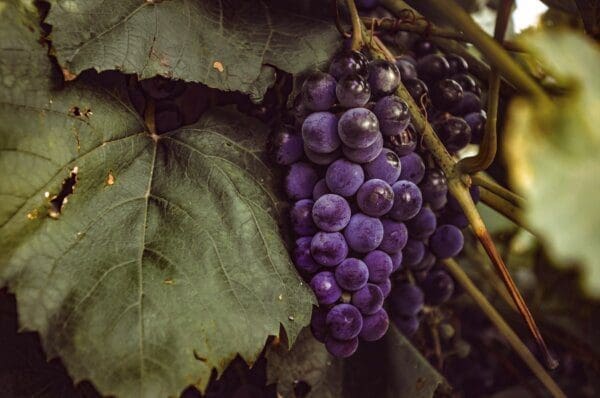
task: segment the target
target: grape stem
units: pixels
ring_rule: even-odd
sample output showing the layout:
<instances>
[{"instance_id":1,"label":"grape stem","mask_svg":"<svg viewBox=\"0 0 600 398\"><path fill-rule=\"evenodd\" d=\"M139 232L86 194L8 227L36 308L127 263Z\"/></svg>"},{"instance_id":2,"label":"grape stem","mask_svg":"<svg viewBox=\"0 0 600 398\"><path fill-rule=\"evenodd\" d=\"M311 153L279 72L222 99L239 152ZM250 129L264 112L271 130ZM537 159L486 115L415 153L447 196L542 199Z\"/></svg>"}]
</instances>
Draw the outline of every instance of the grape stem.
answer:
<instances>
[{"instance_id":1,"label":"grape stem","mask_svg":"<svg viewBox=\"0 0 600 398\"><path fill-rule=\"evenodd\" d=\"M364 43L363 41L360 17L354 0L346 0L347 7L350 14L351 21L352 25L351 46L352 50L358 51L362 48Z\"/></svg>"},{"instance_id":2,"label":"grape stem","mask_svg":"<svg viewBox=\"0 0 600 398\"><path fill-rule=\"evenodd\" d=\"M498 329L505 338L509 344L554 397L566 397L565 393L559 387L516 334L503 318L471 280L467 274L462 269L453 259L447 259L442 262L457 281L473 299L489 319Z\"/></svg>"},{"instance_id":3,"label":"grape stem","mask_svg":"<svg viewBox=\"0 0 600 398\"><path fill-rule=\"evenodd\" d=\"M351 34L347 33L346 31L342 25L340 18L340 16L338 4L338 0L331 0L330 2L333 15L334 14L336 27L339 32L342 36L343 38L348 39L346 38L351 38Z\"/></svg>"},{"instance_id":4,"label":"grape stem","mask_svg":"<svg viewBox=\"0 0 600 398\"><path fill-rule=\"evenodd\" d=\"M503 215L519 226L531 232L532 232L531 228L528 225L525 220L521 209L490 191L484 188L480 188L480 197L482 202L497 212Z\"/></svg>"},{"instance_id":5,"label":"grape stem","mask_svg":"<svg viewBox=\"0 0 600 398\"><path fill-rule=\"evenodd\" d=\"M520 208L524 207L526 201L522 197L513 192L499 184L495 181L489 176L486 173L480 172L471 176L472 182L476 185L486 189L501 198L510 203L514 206Z\"/></svg>"},{"instance_id":6,"label":"grape stem","mask_svg":"<svg viewBox=\"0 0 600 398\"><path fill-rule=\"evenodd\" d=\"M156 136L155 112L155 107L156 109L155 103L153 98L146 96L146 100L147 104L144 113L144 120L149 133L152 137Z\"/></svg>"}]
</instances>

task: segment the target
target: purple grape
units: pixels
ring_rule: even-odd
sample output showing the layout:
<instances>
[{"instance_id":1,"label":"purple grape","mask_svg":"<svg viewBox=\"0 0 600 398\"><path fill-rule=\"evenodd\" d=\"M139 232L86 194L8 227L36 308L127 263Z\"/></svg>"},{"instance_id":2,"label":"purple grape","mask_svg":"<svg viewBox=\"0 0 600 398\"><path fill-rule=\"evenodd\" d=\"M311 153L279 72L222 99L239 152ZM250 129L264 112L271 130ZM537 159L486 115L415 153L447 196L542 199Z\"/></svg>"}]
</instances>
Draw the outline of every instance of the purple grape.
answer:
<instances>
[{"instance_id":1,"label":"purple grape","mask_svg":"<svg viewBox=\"0 0 600 398\"><path fill-rule=\"evenodd\" d=\"M401 157L400 159L401 169L401 173L399 177L400 180L405 180L410 181L416 184L419 184L423 178L425 174L425 165L422 158L418 154L413 152Z\"/></svg>"},{"instance_id":2,"label":"purple grape","mask_svg":"<svg viewBox=\"0 0 600 398\"><path fill-rule=\"evenodd\" d=\"M462 250L464 242L464 238L460 229L453 225L446 224L438 227L429 239L429 247L431 251L437 258L442 259L454 257Z\"/></svg>"},{"instance_id":3,"label":"purple grape","mask_svg":"<svg viewBox=\"0 0 600 398\"><path fill-rule=\"evenodd\" d=\"M466 146L471 141L471 133L469 125L462 118L454 117L448 117L446 120L434 123L434 128L437 134L446 147L451 152L456 152Z\"/></svg>"},{"instance_id":4,"label":"purple grape","mask_svg":"<svg viewBox=\"0 0 600 398\"><path fill-rule=\"evenodd\" d=\"M435 53L437 51L437 47L430 41L426 39L420 39L415 42L413 46L413 50L418 57L422 57L431 54Z\"/></svg>"},{"instance_id":5,"label":"purple grape","mask_svg":"<svg viewBox=\"0 0 600 398\"><path fill-rule=\"evenodd\" d=\"M293 230L297 235L302 236L314 235L317 231L312 218L312 211L314 203L311 199L302 199L295 203L290 211L291 222Z\"/></svg>"},{"instance_id":6,"label":"purple grape","mask_svg":"<svg viewBox=\"0 0 600 398\"><path fill-rule=\"evenodd\" d=\"M477 96L481 96L481 89L476 81L470 75L463 73L460 73L451 75L451 79L456 81L463 89L464 92L471 92Z\"/></svg>"},{"instance_id":7,"label":"purple grape","mask_svg":"<svg viewBox=\"0 0 600 398\"><path fill-rule=\"evenodd\" d=\"M372 179L367 181L361 186L357 192L356 199L358 206L362 212L370 216L377 217L383 216L385 214L392 208L394 201L394 193L391 186L385 181L378 179Z\"/></svg>"},{"instance_id":8,"label":"purple grape","mask_svg":"<svg viewBox=\"0 0 600 398\"><path fill-rule=\"evenodd\" d=\"M435 270L430 272L424 281L422 282L421 287L425 295L425 300L428 304L435 305L439 305L449 300L454 291L454 282L451 276L445 270Z\"/></svg>"},{"instance_id":9,"label":"purple grape","mask_svg":"<svg viewBox=\"0 0 600 398\"><path fill-rule=\"evenodd\" d=\"M418 213L421 208L423 200L421 192L415 184L409 181L401 180L392 185L395 197L393 209L389 213L390 217L397 221L405 221L411 219Z\"/></svg>"},{"instance_id":10,"label":"purple grape","mask_svg":"<svg viewBox=\"0 0 600 398\"><path fill-rule=\"evenodd\" d=\"M326 324L329 332L332 337L339 340L349 340L355 337L359 334L363 324L363 319L359 310L351 304L341 303L343 304L338 304L331 308L326 318Z\"/></svg>"},{"instance_id":11,"label":"purple grape","mask_svg":"<svg viewBox=\"0 0 600 398\"><path fill-rule=\"evenodd\" d=\"M313 166L304 162L298 162L291 165L289 170L285 178L285 190L289 198L293 200L306 199L312 197L312 191L318 179L317 173Z\"/></svg>"},{"instance_id":12,"label":"purple grape","mask_svg":"<svg viewBox=\"0 0 600 398\"><path fill-rule=\"evenodd\" d=\"M383 304L384 298L383 294L378 286L368 282L366 285L352 294L351 302L355 307L359 309L362 314L369 315L374 313L381 309Z\"/></svg>"},{"instance_id":13,"label":"purple grape","mask_svg":"<svg viewBox=\"0 0 600 398\"><path fill-rule=\"evenodd\" d=\"M464 116L464 120L469 126L471 130L471 143L479 144L482 140L487 120L487 116L485 111L481 110L482 111L469 113Z\"/></svg>"},{"instance_id":14,"label":"purple grape","mask_svg":"<svg viewBox=\"0 0 600 398\"><path fill-rule=\"evenodd\" d=\"M338 127L339 136L342 142L347 146L351 148L365 148L373 144L377 139L379 132L379 124L376 116L369 110L365 108L352 108L343 113L339 120Z\"/></svg>"},{"instance_id":15,"label":"purple grape","mask_svg":"<svg viewBox=\"0 0 600 398\"><path fill-rule=\"evenodd\" d=\"M369 65L369 75L368 79L372 92L374 96L381 96L388 95L394 92L400 83L400 72L395 64L386 60L374 60Z\"/></svg>"},{"instance_id":16,"label":"purple grape","mask_svg":"<svg viewBox=\"0 0 600 398\"><path fill-rule=\"evenodd\" d=\"M330 153L318 153L313 151L306 147L305 146L304 152L309 160L313 163L323 166L328 165L332 163L336 160L342 157L342 152L340 148L337 149Z\"/></svg>"},{"instance_id":17,"label":"purple grape","mask_svg":"<svg viewBox=\"0 0 600 398\"><path fill-rule=\"evenodd\" d=\"M383 337L387 331L389 326L389 318L387 312L382 308L374 314L364 316L362 328L359 335L360 338L365 341L376 341Z\"/></svg>"},{"instance_id":18,"label":"purple grape","mask_svg":"<svg viewBox=\"0 0 600 398\"><path fill-rule=\"evenodd\" d=\"M405 80L404 83L405 87L411 96L416 102L418 106L423 103L425 99L424 99L428 94L428 88L425 82L420 79L416 78L410 78Z\"/></svg>"},{"instance_id":19,"label":"purple grape","mask_svg":"<svg viewBox=\"0 0 600 398\"><path fill-rule=\"evenodd\" d=\"M380 250L373 250L366 255L363 260L366 265L368 269L368 278L369 282L376 283L380 283L386 280L391 275L393 266L392 261L388 254Z\"/></svg>"},{"instance_id":20,"label":"purple grape","mask_svg":"<svg viewBox=\"0 0 600 398\"><path fill-rule=\"evenodd\" d=\"M320 342L324 343L327 335L326 316L328 311L323 308L319 307L313 306L313 310L311 316L311 321L310 325L311 331L314 337Z\"/></svg>"},{"instance_id":21,"label":"purple grape","mask_svg":"<svg viewBox=\"0 0 600 398\"><path fill-rule=\"evenodd\" d=\"M335 194L325 194L317 200L312 208L312 219L317 227L323 231L332 232L340 231L345 228L349 221L351 216L351 209L345 198Z\"/></svg>"},{"instance_id":22,"label":"purple grape","mask_svg":"<svg viewBox=\"0 0 600 398\"><path fill-rule=\"evenodd\" d=\"M409 283L405 282L397 285L393 290L390 296L390 307L393 313L405 316L415 316L420 312L424 304L424 295L422 291L419 287Z\"/></svg>"},{"instance_id":23,"label":"purple grape","mask_svg":"<svg viewBox=\"0 0 600 398\"><path fill-rule=\"evenodd\" d=\"M427 82L434 82L444 78L448 75L450 67L447 61L443 56L435 54L429 54L419 59L417 63L417 70L419 78Z\"/></svg>"},{"instance_id":24,"label":"purple grape","mask_svg":"<svg viewBox=\"0 0 600 398\"><path fill-rule=\"evenodd\" d=\"M302 136L304 143L304 147L316 153L330 153L337 149L341 144L337 131L338 118L333 114L329 112L316 112L309 115L304 121L302 125Z\"/></svg>"},{"instance_id":25,"label":"purple grape","mask_svg":"<svg viewBox=\"0 0 600 398\"><path fill-rule=\"evenodd\" d=\"M388 145L397 155L401 157L411 153L415 150L417 146L418 136L412 129L409 124L409 127L398 135L396 136L391 136L387 137L387 141Z\"/></svg>"},{"instance_id":26,"label":"purple grape","mask_svg":"<svg viewBox=\"0 0 600 398\"><path fill-rule=\"evenodd\" d=\"M366 285L369 278L369 270L366 264L361 260L354 258L347 258L338 265L335 271L335 276L339 286L348 291L355 291L361 289Z\"/></svg>"},{"instance_id":27,"label":"purple grape","mask_svg":"<svg viewBox=\"0 0 600 398\"><path fill-rule=\"evenodd\" d=\"M415 217L410 220L408 220L406 224L409 232L408 233L411 238L418 239L427 239L435 230L437 226L436 216L432 210L428 207L423 207Z\"/></svg>"},{"instance_id":28,"label":"purple grape","mask_svg":"<svg viewBox=\"0 0 600 398\"><path fill-rule=\"evenodd\" d=\"M470 113L479 112L481 111L483 106L480 98L476 94L469 92L465 92L461 101L457 105L450 109L450 113L457 115L465 115Z\"/></svg>"},{"instance_id":29,"label":"purple grape","mask_svg":"<svg viewBox=\"0 0 600 398\"><path fill-rule=\"evenodd\" d=\"M468 64L466 60L462 57L456 54L449 54L445 56L445 57L449 65L449 74L453 75L459 73L468 73Z\"/></svg>"},{"instance_id":30,"label":"purple grape","mask_svg":"<svg viewBox=\"0 0 600 398\"><path fill-rule=\"evenodd\" d=\"M408 232L404 223L387 219L383 219L382 222L384 232L384 236L382 241L378 248L378 249L390 254L400 252L404 247L408 239Z\"/></svg>"},{"instance_id":31,"label":"purple grape","mask_svg":"<svg viewBox=\"0 0 600 398\"><path fill-rule=\"evenodd\" d=\"M389 184L396 182L401 173L401 163L397 154L393 151L387 148L383 148L380 154L373 160L364 165L364 169L368 179L379 179L385 181Z\"/></svg>"},{"instance_id":32,"label":"purple grape","mask_svg":"<svg viewBox=\"0 0 600 398\"><path fill-rule=\"evenodd\" d=\"M379 4L379 0L356 0L355 2L357 7L360 9L365 10L371 9L377 7Z\"/></svg>"},{"instance_id":33,"label":"purple grape","mask_svg":"<svg viewBox=\"0 0 600 398\"><path fill-rule=\"evenodd\" d=\"M421 272L426 273L434 266L436 261L436 257L428 250L426 250L422 260L418 263L410 267L410 270L414 272Z\"/></svg>"},{"instance_id":34,"label":"purple grape","mask_svg":"<svg viewBox=\"0 0 600 398\"><path fill-rule=\"evenodd\" d=\"M345 76L340 79L336 87L336 96L341 106L349 108L362 107L369 101L371 94L371 89L369 84L363 76L356 74L350 74Z\"/></svg>"},{"instance_id":35,"label":"purple grape","mask_svg":"<svg viewBox=\"0 0 600 398\"><path fill-rule=\"evenodd\" d=\"M352 216L344 232L348 246L358 253L366 253L373 250L379 246L383 238L383 227L382 223L379 219L367 216L361 213L357 213Z\"/></svg>"},{"instance_id":36,"label":"purple grape","mask_svg":"<svg viewBox=\"0 0 600 398\"><path fill-rule=\"evenodd\" d=\"M466 228L470 224L467 218L462 211L456 212L447 207L442 211L439 217L440 223L443 224L450 224L462 229Z\"/></svg>"},{"instance_id":37,"label":"purple grape","mask_svg":"<svg viewBox=\"0 0 600 398\"><path fill-rule=\"evenodd\" d=\"M403 316L399 315L397 316L393 316L392 319L397 328L406 336L409 337L413 336L417 332L420 323L418 317L414 316Z\"/></svg>"},{"instance_id":38,"label":"purple grape","mask_svg":"<svg viewBox=\"0 0 600 398\"><path fill-rule=\"evenodd\" d=\"M347 197L354 195L357 191L364 181L364 173L362 167L358 164L350 162L344 159L339 159L332 163L327 169L325 178L328 187L333 193Z\"/></svg>"},{"instance_id":39,"label":"purple grape","mask_svg":"<svg viewBox=\"0 0 600 398\"><path fill-rule=\"evenodd\" d=\"M423 180L419 186L422 194L423 200L430 205L433 210L439 210L446 204L447 198L448 186L446 178L443 172L438 169L428 169Z\"/></svg>"},{"instance_id":40,"label":"purple grape","mask_svg":"<svg viewBox=\"0 0 600 398\"><path fill-rule=\"evenodd\" d=\"M403 250L403 266L410 268L414 266L422 261L425 254L425 246L423 242L418 240L413 239L409 239L406 245Z\"/></svg>"},{"instance_id":41,"label":"purple grape","mask_svg":"<svg viewBox=\"0 0 600 398\"><path fill-rule=\"evenodd\" d=\"M346 51L337 54L334 58L329 68L329 73L334 76L338 80L349 74L356 73L364 77L368 72L368 60L363 54L357 51Z\"/></svg>"},{"instance_id":42,"label":"purple grape","mask_svg":"<svg viewBox=\"0 0 600 398\"><path fill-rule=\"evenodd\" d=\"M458 105L462 100L464 95L462 87L455 81L450 79L445 79L437 81L433 84L430 97L433 104L439 110L446 111Z\"/></svg>"},{"instance_id":43,"label":"purple grape","mask_svg":"<svg viewBox=\"0 0 600 398\"><path fill-rule=\"evenodd\" d=\"M392 274L400 269L401 269L403 258L402 250L398 252L389 254L392 261Z\"/></svg>"},{"instance_id":44,"label":"purple grape","mask_svg":"<svg viewBox=\"0 0 600 398\"><path fill-rule=\"evenodd\" d=\"M303 154L303 141L301 136L293 133L288 128L282 128L274 134L271 140L271 150L272 156L275 162L280 165L290 165L300 160Z\"/></svg>"},{"instance_id":45,"label":"purple grape","mask_svg":"<svg viewBox=\"0 0 600 398\"><path fill-rule=\"evenodd\" d=\"M373 144L365 148L350 148L344 145L343 148L343 153L347 159L360 164L370 162L379 156L382 151L384 142L382 135L378 133L377 140Z\"/></svg>"},{"instance_id":46,"label":"purple grape","mask_svg":"<svg viewBox=\"0 0 600 398\"><path fill-rule=\"evenodd\" d=\"M313 200L316 201L322 196L331 192L327 186L325 179L323 178L318 181L315 185L313 189Z\"/></svg>"},{"instance_id":47,"label":"purple grape","mask_svg":"<svg viewBox=\"0 0 600 398\"><path fill-rule=\"evenodd\" d=\"M373 109L374 114L377 116L382 134L384 135L391 136L398 135L407 128L410 122L410 116L408 106L405 102L395 95L390 95L382 98L377 101Z\"/></svg>"},{"instance_id":48,"label":"purple grape","mask_svg":"<svg viewBox=\"0 0 600 398\"><path fill-rule=\"evenodd\" d=\"M335 266L342 262L347 257L348 251L348 246L342 234L338 232L319 232L313 236L311 243L311 253L316 262L322 265L330 267Z\"/></svg>"},{"instance_id":49,"label":"purple grape","mask_svg":"<svg viewBox=\"0 0 600 398\"><path fill-rule=\"evenodd\" d=\"M348 340L338 340L330 336L328 336L325 342L325 346L328 352L333 356L337 358L345 358L349 357L354 354L358 347L359 342L358 337Z\"/></svg>"},{"instance_id":50,"label":"purple grape","mask_svg":"<svg viewBox=\"0 0 600 398\"><path fill-rule=\"evenodd\" d=\"M397 58L399 59L396 59L396 65L399 70L401 76L401 80L404 81L407 79L412 78L417 78L417 73L415 65L405 59L401 58Z\"/></svg>"},{"instance_id":51,"label":"purple grape","mask_svg":"<svg viewBox=\"0 0 600 398\"><path fill-rule=\"evenodd\" d=\"M392 288L391 281L389 278L377 284L377 285L380 289L382 292L384 299L387 298L390 293Z\"/></svg>"},{"instance_id":52,"label":"purple grape","mask_svg":"<svg viewBox=\"0 0 600 398\"><path fill-rule=\"evenodd\" d=\"M333 304L341 297L342 291L335 280L334 273L327 271L323 271L314 275L310 282L310 285L319 303L325 305Z\"/></svg>"},{"instance_id":53,"label":"purple grape","mask_svg":"<svg viewBox=\"0 0 600 398\"><path fill-rule=\"evenodd\" d=\"M310 75L304 82L302 86L302 94L305 105L307 108L313 111L324 111L330 109L335 104L336 98L335 92L336 86L336 81L334 77L329 74L317 71Z\"/></svg>"},{"instance_id":54,"label":"purple grape","mask_svg":"<svg viewBox=\"0 0 600 398\"><path fill-rule=\"evenodd\" d=\"M312 237L302 237L297 239L295 243L296 243L292 256L293 261L297 269L302 272L309 274L312 274L319 270L320 266L313 258L310 252L310 248Z\"/></svg>"}]
</instances>

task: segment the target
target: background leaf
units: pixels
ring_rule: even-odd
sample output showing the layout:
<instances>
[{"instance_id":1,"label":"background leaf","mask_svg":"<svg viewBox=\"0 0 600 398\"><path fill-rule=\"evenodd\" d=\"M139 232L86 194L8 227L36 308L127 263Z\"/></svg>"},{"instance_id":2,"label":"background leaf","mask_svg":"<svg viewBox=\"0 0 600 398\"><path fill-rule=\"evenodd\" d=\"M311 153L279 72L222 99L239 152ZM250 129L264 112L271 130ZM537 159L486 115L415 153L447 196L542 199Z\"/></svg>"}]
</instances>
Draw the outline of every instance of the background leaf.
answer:
<instances>
[{"instance_id":1,"label":"background leaf","mask_svg":"<svg viewBox=\"0 0 600 398\"><path fill-rule=\"evenodd\" d=\"M0 94L0 166L7 171L0 182L0 286L6 284L16 294L21 327L39 332L49 358L60 355L76 382L89 377L103 394L154 397L178 394L188 383L204 387L214 366L221 371L237 353L250 361L259 354L268 335L277 335L282 324L291 342L309 319L313 296L294 271L276 224L275 180L264 160L265 125L226 108L209 111L196 124L159 136L150 136L136 113L113 86L122 77L85 79L55 91L45 46L40 44L37 17L12 1L0 9L0 37L4 38L0 54L1 85ZM49 218L52 197L61 189L62 181L76 169L78 178L73 191L57 219ZM95 83L102 79L103 89Z\"/></svg>"}]
</instances>

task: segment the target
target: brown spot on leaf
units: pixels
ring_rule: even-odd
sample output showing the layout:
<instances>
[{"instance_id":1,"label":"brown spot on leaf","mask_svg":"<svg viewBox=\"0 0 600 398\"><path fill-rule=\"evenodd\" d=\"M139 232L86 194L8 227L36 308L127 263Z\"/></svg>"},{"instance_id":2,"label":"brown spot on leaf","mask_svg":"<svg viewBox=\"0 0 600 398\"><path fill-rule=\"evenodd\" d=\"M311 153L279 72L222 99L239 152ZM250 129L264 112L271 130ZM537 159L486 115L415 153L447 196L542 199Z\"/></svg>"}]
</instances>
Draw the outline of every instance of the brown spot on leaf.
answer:
<instances>
[{"instance_id":1,"label":"brown spot on leaf","mask_svg":"<svg viewBox=\"0 0 600 398\"><path fill-rule=\"evenodd\" d=\"M167 278L162 282L166 285L172 285L176 282L171 278Z\"/></svg>"},{"instance_id":2,"label":"brown spot on leaf","mask_svg":"<svg viewBox=\"0 0 600 398\"><path fill-rule=\"evenodd\" d=\"M218 61L214 61L213 65L213 69L214 68L220 72L222 72L224 71L224 67L222 63Z\"/></svg>"},{"instance_id":3,"label":"brown spot on leaf","mask_svg":"<svg viewBox=\"0 0 600 398\"><path fill-rule=\"evenodd\" d=\"M115 179L116 180L114 175L112 172L112 170L109 170L106 181L106 185L111 186L115 183Z\"/></svg>"},{"instance_id":4,"label":"brown spot on leaf","mask_svg":"<svg viewBox=\"0 0 600 398\"><path fill-rule=\"evenodd\" d=\"M423 389L426 385L427 384L425 378L421 377L417 378L415 385L416 390L419 391Z\"/></svg>"},{"instance_id":5,"label":"brown spot on leaf","mask_svg":"<svg viewBox=\"0 0 600 398\"><path fill-rule=\"evenodd\" d=\"M73 73L66 68L63 67L62 70L63 76L65 80L66 81L70 81L74 80L77 76L77 75Z\"/></svg>"},{"instance_id":6,"label":"brown spot on leaf","mask_svg":"<svg viewBox=\"0 0 600 398\"><path fill-rule=\"evenodd\" d=\"M74 192L77 181L78 168L76 165L70 172L68 177L63 181L62 186L60 191L57 195L53 196L50 202L50 207L48 211L48 214L51 218L58 219L63 210L64 207L68 200L68 196Z\"/></svg>"}]
</instances>

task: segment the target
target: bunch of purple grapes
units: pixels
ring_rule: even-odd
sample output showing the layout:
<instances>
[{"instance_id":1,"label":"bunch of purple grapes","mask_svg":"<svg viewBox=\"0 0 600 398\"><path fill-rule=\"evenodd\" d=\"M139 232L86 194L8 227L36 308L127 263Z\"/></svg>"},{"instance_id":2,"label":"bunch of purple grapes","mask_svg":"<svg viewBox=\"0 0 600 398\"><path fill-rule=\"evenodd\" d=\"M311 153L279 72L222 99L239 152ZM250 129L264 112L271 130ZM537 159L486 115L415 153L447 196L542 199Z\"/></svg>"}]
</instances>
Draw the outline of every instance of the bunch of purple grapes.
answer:
<instances>
[{"instance_id":1,"label":"bunch of purple grapes","mask_svg":"<svg viewBox=\"0 0 600 398\"><path fill-rule=\"evenodd\" d=\"M290 212L291 226L296 236L292 257L298 271L310 284L320 305L313 312L311 327L314 336L325 344L329 352L336 357L348 357L356 351L360 340L375 341L384 335L389 325L388 308L396 325L407 335L413 335L418 328L421 311L425 303L436 305L448 300L453 292L453 281L446 272L435 267L437 260L455 256L462 250L464 217L457 202L449 198L446 179L442 171L436 168L424 149L418 147L419 138L412 127L408 104L394 94L402 79L415 96L415 81L425 95L428 89L425 82L417 79L422 66L406 57L400 57L396 64L385 60L369 60L359 51L343 51L334 58L327 73L315 72L305 80L292 112L296 127L285 127L275 132L272 144L276 163L289 167L285 180L285 190L292 203ZM472 129L468 125L463 129L444 128L452 133L442 138L451 151L458 151L457 136L467 132L469 141ZM446 107L451 102L442 84L440 90ZM439 55L446 66L449 61ZM465 98L461 95L455 107Z\"/></svg>"}]
</instances>

